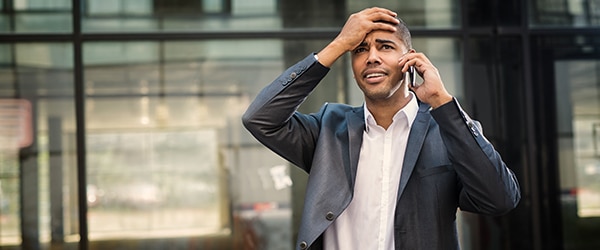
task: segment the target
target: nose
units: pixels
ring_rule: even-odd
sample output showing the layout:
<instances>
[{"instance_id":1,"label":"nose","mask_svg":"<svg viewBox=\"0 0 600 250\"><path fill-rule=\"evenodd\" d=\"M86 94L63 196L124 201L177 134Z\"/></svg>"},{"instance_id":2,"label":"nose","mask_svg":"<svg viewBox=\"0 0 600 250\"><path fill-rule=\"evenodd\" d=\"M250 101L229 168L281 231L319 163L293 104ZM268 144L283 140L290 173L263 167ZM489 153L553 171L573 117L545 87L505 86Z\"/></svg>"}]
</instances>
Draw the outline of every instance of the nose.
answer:
<instances>
[{"instance_id":1,"label":"nose","mask_svg":"<svg viewBox=\"0 0 600 250\"><path fill-rule=\"evenodd\" d=\"M367 60L367 65L374 64L380 64L381 62L381 60L378 54L378 52L375 48L369 50Z\"/></svg>"}]
</instances>

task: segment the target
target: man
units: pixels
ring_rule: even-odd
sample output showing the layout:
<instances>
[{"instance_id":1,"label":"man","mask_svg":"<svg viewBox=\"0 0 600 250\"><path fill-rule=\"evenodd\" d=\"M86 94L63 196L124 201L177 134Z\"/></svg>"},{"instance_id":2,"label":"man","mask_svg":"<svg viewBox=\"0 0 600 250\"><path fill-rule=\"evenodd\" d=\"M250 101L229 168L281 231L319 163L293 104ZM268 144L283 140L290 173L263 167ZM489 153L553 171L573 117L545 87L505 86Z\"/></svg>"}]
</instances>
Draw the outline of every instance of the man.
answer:
<instances>
[{"instance_id":1,"label":"man","mask_svg":"<svg viewBox=\"0 0 600 250\"><path fill-rule=\"evenodd\" d=\"M457 209L488 215L502 215L517 206L520 196L517 180L490 143L485 139L478 125L465 114L456 100L446 90L436 68L425 55L412 49L408 30L392 11L381 8L370 8L351 15L337 37L316 55L311 55L288 69L272 83L261 91L243 116L243 124L258 140L275 152L309 173L304 209L296 249L445 249L459 249L455 220ZM352 107L342 104L325 104L317 113L303 114L296 111L299 106L327 73L330 66L346 52L350 52L354 77L365 98L364 106ZM410 86L405 75L412 65L424 81L418 86Z\"/></svg>"}]
</instances>

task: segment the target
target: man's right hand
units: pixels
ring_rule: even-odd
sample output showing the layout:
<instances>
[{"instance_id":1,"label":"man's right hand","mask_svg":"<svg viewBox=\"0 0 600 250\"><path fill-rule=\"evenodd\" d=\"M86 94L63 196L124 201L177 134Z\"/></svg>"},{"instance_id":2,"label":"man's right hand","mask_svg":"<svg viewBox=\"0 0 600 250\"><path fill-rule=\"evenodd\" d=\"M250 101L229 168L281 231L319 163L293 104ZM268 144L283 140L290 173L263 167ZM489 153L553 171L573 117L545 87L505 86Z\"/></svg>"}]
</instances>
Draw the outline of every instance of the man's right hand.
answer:
<instances>
[{"instance_id":1,"label":"man's right hand","mask_svg":"<svg viewBox=\"0 0 600 250\"><path fill-rule=\"evenodd\" d=\"M394 25L399 23L398 19L396 18L397 14L388 9L372 7L350 15L342 29L335 39L327 46L323 50L318 53L318 59L320 63L327 67L331 67L334 62L345 53L354 49L363 41L367 34L375 30L381 30L395 32L396 30Z\"/></svg>"}]
</instances>

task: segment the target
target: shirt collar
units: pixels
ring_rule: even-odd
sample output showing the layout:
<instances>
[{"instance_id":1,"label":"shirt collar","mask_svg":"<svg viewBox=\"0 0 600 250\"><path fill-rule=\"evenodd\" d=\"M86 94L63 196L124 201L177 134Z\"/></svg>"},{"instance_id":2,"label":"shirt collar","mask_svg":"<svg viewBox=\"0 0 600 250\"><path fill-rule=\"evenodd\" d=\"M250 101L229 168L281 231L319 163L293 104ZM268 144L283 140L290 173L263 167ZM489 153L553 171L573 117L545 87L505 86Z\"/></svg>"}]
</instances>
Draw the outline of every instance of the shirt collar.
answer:
<instances>
[{"instance_id":1,"label":"shirt collar","mask_svg":"<svg viewBox=\"0 0 600 250\"><path fill-rule=\"evenodd\" d=\"M401 109L394 115L392 125L398 120L399 115L405 115L407 119L409 129L411 128L413 123L416 118L419 109L418 104L413 92L409 92L410 97L410 101L408 102L406 106ZM371 126L378 126L373 116L368 109L366 103L363 104L364 108L365 126L365 131L368 133Z\"/></svg>"}]
</instances>

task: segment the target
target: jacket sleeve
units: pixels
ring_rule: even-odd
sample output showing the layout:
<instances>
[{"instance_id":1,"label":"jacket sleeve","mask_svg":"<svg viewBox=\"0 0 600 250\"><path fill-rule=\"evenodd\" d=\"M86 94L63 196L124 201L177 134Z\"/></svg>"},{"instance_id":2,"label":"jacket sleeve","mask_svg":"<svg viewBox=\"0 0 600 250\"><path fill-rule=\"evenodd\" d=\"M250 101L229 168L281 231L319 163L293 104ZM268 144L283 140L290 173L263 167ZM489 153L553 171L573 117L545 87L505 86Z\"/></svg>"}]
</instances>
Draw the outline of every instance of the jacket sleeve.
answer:
<instances>
[{"instance_id":1,"label":"jacket sleeve","mask_svg":"<svg viewBox=\"0 0 600 250\"><path fill-rule=\"evenodd\" d=\"M298 108L330 70L318 62L313 53L285 71L277 78L260 92L242 116L242 122L246 129L260 142L282 157L296 165L308 171L319 131L319 120L318 113L307 115L297 112Z\"/></svg>"},{"instance_id":2,"label":"jacket sleeve","mask_svg":"<svg viewBox=\"0 0 600 250\"><path fill-rule=\"evenodd\" d=\"M461 210L496 216L504 214L516 207L520 199L520 191L518 182L513 172L509 169L493 146L484 136L478 122L474 121L463 111L458 102L454 100L430 112L439 125L441 135L462 187L460 191L459 206Z\"/></svg>"}]
</instances>

